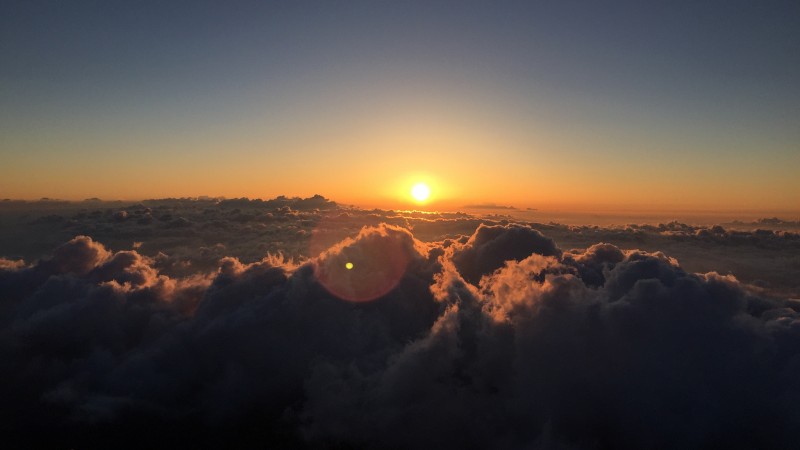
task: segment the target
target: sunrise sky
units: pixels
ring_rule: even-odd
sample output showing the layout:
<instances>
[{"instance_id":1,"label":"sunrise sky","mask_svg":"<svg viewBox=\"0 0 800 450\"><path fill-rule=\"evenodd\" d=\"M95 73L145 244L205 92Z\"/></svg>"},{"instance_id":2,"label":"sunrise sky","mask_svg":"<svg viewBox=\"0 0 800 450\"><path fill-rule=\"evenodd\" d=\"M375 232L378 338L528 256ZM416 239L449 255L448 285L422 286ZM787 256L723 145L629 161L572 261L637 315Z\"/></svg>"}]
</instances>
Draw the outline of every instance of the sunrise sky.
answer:
<instances>
[{"instance_id":1,"label":"sunrise sky","mask_svg":"<svg viewBox=\"0 0 800 450\"><path fill-rule=\"evenodd\" d=\"M123 199L194 196L259 197L324 195L341 203L392 207L413 204L410 189L416 182L428 183L431 208L486 203L538 208L622 208L798 211L800 199L800 3L795 1L554 2L395 2L5 1L0 10L0 198Z\"/></svg>"}]
</instances>

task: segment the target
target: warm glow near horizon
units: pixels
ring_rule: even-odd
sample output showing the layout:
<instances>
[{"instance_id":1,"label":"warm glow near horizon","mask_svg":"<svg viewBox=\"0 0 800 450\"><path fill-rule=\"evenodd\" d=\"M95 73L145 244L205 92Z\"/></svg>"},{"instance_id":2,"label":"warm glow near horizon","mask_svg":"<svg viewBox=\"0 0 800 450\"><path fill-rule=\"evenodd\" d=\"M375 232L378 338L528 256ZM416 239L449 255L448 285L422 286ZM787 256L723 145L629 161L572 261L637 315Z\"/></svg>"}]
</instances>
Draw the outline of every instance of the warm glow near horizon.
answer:
<instances>
[{"instance_id":1,"label":"warm glow near horizon","mask_svg":"<svg viewBox=\"0 0 800 450\"><path fill-rule=\"evenodd\" d=\"M9 70L0 107L0 199L124 199L211 196L262 198L321 195L341 203L385 207L457 208L472 204L498 204L521 208L771 210L800 210L798 129L788 117L797 117L796 75L783 64L794 51L784 40L771 42L775 53L744 54L733 45L712 61L703 53L682 59L683 51L701 51L703 46L651 53L647 41L631 48L603 29L588 28L567 39L541 39L567 31L544 20L537 25L504 22L488 4L478 16L498 25L475 30L457 19L447 33L412 14L398 17L386 4L367 16L342 12L341 22L320 14L317 26L305 27L306 16L288 8L280 14L257 6L245 16L308 32L304 46L276 40L263 27L245 28L253 39L237 40L225 28L242 17L219 22L220 29L190 27L178 17L151 24L157 31L174 20L183 32L155 34L142 42L141 24L122 18L116 27L104 31L63 21L65 29L83 30L65 34L63 45L85 59L72 59L30 37L32 30L10 29L9 45L21 47L6 58ZM706 74L731 72L734 67L760 67L761 72L731 77L728 84ZM429 199L409 196L409 186L421 182L429 186ZM113 48L146 46L164 54L109 52ZM392 36L410 27L420 32L403 45ZM30 17L43 37L49 32L38 11ZM516 15L536 22L549 14L529 14L527 5ZM672 43L658 41L656 32L650 45L663 50ZM120 45L92 46L113 36ZM653 60L653 54L674 55L675 61ZM759 80L757 73L771 73L769 84ZM63 16L47 10L54 22L61 23ZM676 72L655 70L667 62ZM551 4L552 14L570 14ZM619 19L621 30L634 22ZM742 38L737 32L728 36L732 42ZM341 41L321 30L340 33ZM476 61L465 68L456 61ZM235 13L216 11L208 17Z\"/></svg>"}]
</instances>

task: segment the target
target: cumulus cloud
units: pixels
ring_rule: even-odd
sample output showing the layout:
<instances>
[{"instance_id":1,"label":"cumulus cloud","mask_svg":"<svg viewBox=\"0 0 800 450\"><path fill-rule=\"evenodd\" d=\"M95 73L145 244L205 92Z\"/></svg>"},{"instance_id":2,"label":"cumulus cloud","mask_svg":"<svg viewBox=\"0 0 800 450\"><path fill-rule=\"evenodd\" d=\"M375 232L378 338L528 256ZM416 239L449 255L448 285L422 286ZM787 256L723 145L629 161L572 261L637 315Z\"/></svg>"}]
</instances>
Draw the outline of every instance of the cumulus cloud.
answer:
<instances>
[{"instance_id":1,"label":"cumulus cloud","mask_svg":"<svg viewBox=\"0 0 800 450\"><path fill-rule=\"evenodd\" d=\"M529 227L515 224L488 226L481 224L472 236L458 249L453 253L453 261L464 278L474 284L479 280L481 276L489 274L502 266L505 261L522 259L533 253L541 254L547 256L555 256L560 255L561 251L552 239L546 237L538 231Z\"/></svg>"},{"instance_id":2,"label":"cumulus cloud","mask_svg":"<svg viewBox=\"0 0 800 450\"><path fill-rule=\"evenodd\" d=\"M554 223L518 223L509 216L478 216L461 213L380 210L364 210L340 205L318 196L305 199L282 197L266 200L200 198L148 200L138 203L110 202L0 202L0 256L15 260L36 260L77 235L87 235L115 250L136 248L139 253L155 259L161 274L178 277L214 270L220 257L233 256L246 263L258 262L266 253L279 254L298 261L313 257L344 239L355 237L363 226L374 226L385 223L410 229L416 239L426 242L456 241L471 236L478 226L509 226L513 224L538 230L554 241L558 248L583 250L602 241L624 249L639 249L651 252L661 251L679 260L685 269L692 272L716 271L736 276L739 280L772 295L800 298L800 236L787 220L765 219L750 224L735 223L712 226L699 226L675 221L658 224L632 224L619 226L565 225ZM127 220L115 220L114 215L122 210L127 213ZM482 275L466 274L475 283ZM323 237L321 242L311 243L315 237Z\"/></svg>"},{"instance_id":3,"label":"cumulus cloud","mask_svg":"<svg viewBox=\"0 0 800 450\"><path fill-rule=\"evenodd\" d=\"M354 222L350 214L329 220L291 208L235 223L249 225L289 214L313 242L314 230L324 229L326 247L296 263L264 250L260 259L248 261L227 254L227 244L205 246L204 262L175 267L181 257L193 262L194 253L146 256L147 240L134 250L112 250L86 235L71 238L40 261L0 260L0 368L4 374L1 428L10 448L204 447L501 448L795 448L800 442L793 431L800 423L800 302L750 289L729 275L692 273L668 253L600 243L562 252L555 240L526 224L498 223L477 226L470 234L424 243L408 229L441 220L453 232L465 217L397 218L398 223L367 226L328 246L331 231ZM262 208L238 200L225 208ZM117 223L110 214L107 222L126 227L139 226L130 220ZM557 234L564 230L554 225L541 229ZM200 228L202 212L190 218ZM307 208L326 204L316 198ZM270 235L283 239L287 230Z\"/></svg>"}]
</instances>

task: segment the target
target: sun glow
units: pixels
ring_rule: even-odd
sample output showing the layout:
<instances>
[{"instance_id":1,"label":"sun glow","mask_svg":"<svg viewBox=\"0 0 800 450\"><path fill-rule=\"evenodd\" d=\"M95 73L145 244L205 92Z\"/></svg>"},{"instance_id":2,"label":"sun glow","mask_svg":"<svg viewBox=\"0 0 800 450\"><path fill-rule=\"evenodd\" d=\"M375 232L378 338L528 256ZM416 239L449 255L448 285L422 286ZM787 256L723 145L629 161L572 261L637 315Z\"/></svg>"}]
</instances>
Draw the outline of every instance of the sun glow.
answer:
<instances>
[{"instance_id":1,"label":"sun glow","mask_svg":"<svg viewBox=\"0 0 800 450\"><path fill-rule=\"evenodd\" d=\"M430 194L430 188L424 183L418 183L413 186L411 190L411 194L414 199L419 202L424 202L429 198Z\"/></svg>"}]
</instances>

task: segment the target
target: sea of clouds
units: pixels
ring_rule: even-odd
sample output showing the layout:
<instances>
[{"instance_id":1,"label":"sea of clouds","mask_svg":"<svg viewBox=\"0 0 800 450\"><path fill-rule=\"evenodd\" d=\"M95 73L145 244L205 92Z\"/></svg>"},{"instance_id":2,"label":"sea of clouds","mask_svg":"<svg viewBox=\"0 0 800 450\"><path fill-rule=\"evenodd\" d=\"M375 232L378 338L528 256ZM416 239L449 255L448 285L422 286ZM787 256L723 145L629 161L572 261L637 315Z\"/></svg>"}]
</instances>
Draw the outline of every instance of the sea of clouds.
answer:
<instances>
[{"instance_id":1,"label":"sea of clouds","mask_svg":"<svg viewBox=\"0 0 800 450\"><path fill-rule=\"evenodd\" d=\"M9 448L490 448L593 449L650 448L797 448L800 444L800 302L798 294L800 236L792 231L757 229L747 231L673 223L608 227L532 224L501 217L483 218L461 213L421 213L345 208L321 197L267 200L176 199L124 204L3 204L0 249L0 432ZM687 270L686 258L694 268L718 264L719 270Z\"/></svg>"}]
</instances>

